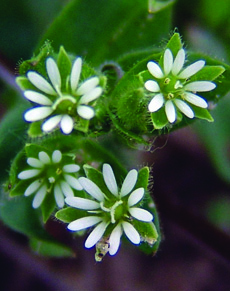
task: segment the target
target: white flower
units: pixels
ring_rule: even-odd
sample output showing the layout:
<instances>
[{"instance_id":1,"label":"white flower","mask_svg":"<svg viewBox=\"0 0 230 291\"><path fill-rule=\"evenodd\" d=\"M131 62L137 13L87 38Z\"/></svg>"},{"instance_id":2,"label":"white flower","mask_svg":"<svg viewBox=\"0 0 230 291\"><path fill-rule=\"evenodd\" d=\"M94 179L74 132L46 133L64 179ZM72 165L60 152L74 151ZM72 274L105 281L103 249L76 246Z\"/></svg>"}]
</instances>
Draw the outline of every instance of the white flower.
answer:
<instances>
[{"instance_id":1,"label":"white flower","mask_svg":"<svg viewBox=\"0 0 230 291\"><path fill-rule=\"evenodd\" d=\"M65 200L67 204L78 209L86 210L89 215L71 222L68 226L68 230L77 231L89 228L90 227L95 226L94 230L89 235L85 243L85 248L90 248L97 244L104 234L107 228L110 224L114 227L109 238L109 251L110 255L115 255L118 250L120 243L120 238L123 232L133 244L139 244L141 240L140 235L131 222L133 218L144 222L151 222L153 218L152 214L146 210L136 206L136 204L140 203L144 195L144 188L138 188L133 190L137 182L138 172L134 169L128 173L122 185L121 189L119 189L112 169L109 164L103 164L103 175L104 181L111 195L109 196L102 192L100 188L93 182L87 178L81 177L79 181L83 188L91 197L91 199L76 197L67 197Z\"/></svg>"},{"instance_id":2,"label":"white flower","mask_svg":"<svg viewBox=\"0 0 230 291\"><path fill-rule=\"evenodd\" d=\"M205 61L200 60L184 68L185 58L185 50L180 48L174 60L173 55L170 49L166 49L163 58L163 69L157 63L150 61L146 64L149 71L154 78L154 80L149 80L145 82L145 88L155 94L148 106L148 110L151 112L156 112L165 105L165 111L167 118L170 123L174 123L177 117L176 112L176 108L189 118L194 118L195 116L194 112L189 105L189 103L201 108L207 108L208 105L205 99L197 95L196 92L205 92L213 90L216 86L212 81L191 81L187 80L201 70L205 65Z\"/></svg>"},{"instance_id":3,"label":"white flower","mask_svg":"<svg viewBox=\"0 0 230 291\"><path fill-rule=\"evenodd\" d=\"M35 194L32 204L33 208L37 208L41 205L44 200L46 195L52 191L54 195L57 206L61 208L64 206L64 197L73 197L74 195L73 189L77 190L81 190L83 189L78 180L75 176L75 173L79 171L80 167L75 164L62 164L62 154L59 150L55 150L50 157L46 152L42 151L38 153L38 159L31 157L27 159L27 163L31 168L27 170L23 171L18 174L18 178L22 180L26 180L33 179L33 180L26 189L24 195L29 196Z\"/></svg>"},{"instance_id":4,"label":"white flower","mask_svg":"<svg viewBox=\"0 0 230 291\"><path fill-rule=\"evenodd\" d=\"M24 116L25 120L29 122L33 122L40 121L45 119L45 121L42 125L42 130L45 132L50 132L59 125L64 134L68 134L72 132L77 114L82 118L88 120L92 119L94 117L95 113L94 109L87 104L100 97L102 93L102 89L99 85L99 77L92 77L79 83L82 67L82 59L79 57L74 61L70 75L66 80L61 80L61 73L55 61L50 56L46 61L46 69L49 81L39 74L33 71L28 71L27 76L28 80L38 89L38 92L33 90L26 90L24 93L25 98L39 105L27 111Z\"/></svg>"}]
</instances>

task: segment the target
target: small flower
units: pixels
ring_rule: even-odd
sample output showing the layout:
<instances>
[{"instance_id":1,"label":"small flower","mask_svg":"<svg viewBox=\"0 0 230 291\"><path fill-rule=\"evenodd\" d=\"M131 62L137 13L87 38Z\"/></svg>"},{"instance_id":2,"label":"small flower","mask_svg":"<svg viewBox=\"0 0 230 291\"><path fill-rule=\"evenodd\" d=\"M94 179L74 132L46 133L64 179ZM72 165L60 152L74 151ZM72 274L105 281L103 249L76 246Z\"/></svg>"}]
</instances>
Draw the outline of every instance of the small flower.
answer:
<instances>
[{"instance_id":1,"label":"small flower","mask_svg":"<svg viewBox=\"0 0 230 291\"><path fill-rule=\"evenodd\" d=\"M154 80L149 80L145 82L145 88L154 94L154 96L148 105L148 110L151 112L155 112L165 106L165 111L167 118L170 123L174 123L177 117L176 108L189 118L194 118L195 116L193 109L188 105L191 104L201 108L207 108L208 105L205 99L197 95L196 92L205 92L213 90L216 86L212 81L189 81L189 78L193 76L205 66L205 61L200 60L184 68L185 58L185 50L180 48L174 60L173 55L170 49L166 49L163 58L163 69L157 63L150 61L146 64L149 71L154 78Z\"/></svg>"},{"instance_id":2,"label":"small flower","mask_svg":"<svg viewBox=\"0 0 230 291\"><path fill-rule=\"evenodd\" d=\"M32 204L33 208L37 208L41 205L45 198L49 193L53 192L57 206L61 208L64 206L64 197L73 197L74 195L73 189L78 190L82 190L82 186L80 184L78 180L75 176L75 173L79 171L80 167L75 164L64 164L62 154L59 150L55 150L50 157L46 152L42 151L38 153L38 159L36 158L30 157L27 159L27 163L31 168L21 172L18 174L18 178L22 180L33 180L26 189L24 195L29 196L35 194Z\"/></svg>"},{"instance_id":3,"label":"small flower","mask_svg":"<svg viewBox=\"0 0 230 291\"><path fill-rule=\"evenodd\" d=\"M118 250L120 243L120 239L123 232L133 244L139 244L141 240L140 235L131 222L137 220L148 223L153 220L152 214L146 210L136 206L143 199L145 191L142 187L134 190L137 181L138 173L135 169L131 170L127 175L122 185L121 189L119 189L112 169L109 164L104 164L102 173L105 184L109 191L110 195L103 193L101 189L93 182L87 178L82 177L78 179L84 190L89 194L91 199L76 197L67 197L65 200L67 204L78 209L86 210L87 216L78 219L72 222L68 226L68 230L77 231L89 228L90 227L95 226L94 230L89 235L85 243L85 248L91 248L99 242L109 227L112 231L108 241L110 255L115 255Z\"/></svg>"},{"instance_id":4,"label":"small flower","mask_svg":"<svg viewBox=\"0 0 230 291\"><path fill-rule=\"evenodd\" d=\"M27 76L28 80L35 86L38 91L30 90L26 90L24 93L25 98L39 105L27 111L24 116L25 120L29 122L33 122L40 121L45 119L45 121L42 125L42 130L45 132L50 132L59 125L64 134L70 134L74 127L74 122L76 121L77 115L81 118L88 120L92 119L94 117L95 113L94 109L90 106L88 104L94 101L102 95L102 89L99 85L99 78L95 76L87 79L80 83L80 77L82 69L82 60L80 57L76 58L72 66L71 74L64 80L62 80L60 71L56 63L53 58L50 57L46 59L46 69L49 81L35 71L28 71Z\"/></svg>"}]
</instances>

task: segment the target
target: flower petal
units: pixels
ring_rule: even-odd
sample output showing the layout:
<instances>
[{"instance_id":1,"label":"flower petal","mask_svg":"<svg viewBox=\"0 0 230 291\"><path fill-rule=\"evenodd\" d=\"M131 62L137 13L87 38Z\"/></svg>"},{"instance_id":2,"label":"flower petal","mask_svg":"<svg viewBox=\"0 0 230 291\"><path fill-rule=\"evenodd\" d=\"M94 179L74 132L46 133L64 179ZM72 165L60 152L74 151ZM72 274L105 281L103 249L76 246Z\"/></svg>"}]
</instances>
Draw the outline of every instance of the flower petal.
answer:
<instances>
[{"instance_id":1,"label":"flower petal","mask_svg":"<svg viewBox=\"0 0 230 291\"><path fill-rule=\"evenodd\" d=\"M104 195L103 193L96 184L87 178L83 177L81 177L78 179L80 183L86 192L92 196L92 197L101 202L104 201Z\"/></svg>"},{"instance_id":2,"label":"flower petal","mask_svg":"<svg viewBox=\"0 0 230 291\"><path fill-rule=\"evenodd\" d=\"M51 160L49 156L46 152L42 151L40 152L39 152L38 156L40 161L44 164L50 164L51 162Z\"/></svg>"},{"instance_id":3,"label":"flower petal","mask_svg":"<svg viewBox=\"0 0 230 291\"><path fill-rule=\"evenodd\" d=\"M212 82L208 81L195 81L190 83L189 83L184 86L184 89L188 91L192 91L197 92L195 91L201 92L205 92L210 91L216 88L216 84Z\"/></svg>"},{"instance_id":4,"label":"flower petal","mask_svg":"<svg viewBox=\"0 0 230 291\"><path fill-rule=\"evenodd\" d=\"M32 194L36 191L38 190L41 185L43 181L37 180L33 182L27 187L27 188L24 194L24 196L28 196Z\"/></svg>"},{"instance_id":5,"label":"flower petal","mask_svg":"<svg viewBox=\"0 0 230 291\"><path fill-rule=\"evenodd\" d=\"M74 189L79 190L77 191L83 190L83 188L77 178L74 177L70 175L64 175L64 177L67 183Z\"/></svg>"},{"instance_id":6,"label":"flower petal","mask_svg":"<svg viewBox=\"0 0 230 291\"><path fill-rule=\"evenodd\" d=\"M46 121L44 122L42 126L42 130L45 132L49 132L53 130L58 125L62 118L62 115L56 115L51 117Z\"/></svg>"},{"instance_id":7,"label":"flower petal","mask_svg":"<svg viewBox=\"0 0 230 291\"><path fill-rule=\"evenodd\" d=\"M80 105L77 107L77 111L78 115L84 119L89 120L93 118L95 114L95 113L94 109L89 106L85 105Z\"/></svg>"},{"instance_id":8,"label":"flower petal","mask_svg":"<svg viewBox=\"0 0 230 291\"><path fill-rule=\"evenodd\" d=\"M173 75L177 75L181 70L184 64L185 60L185 53L184 49L180 49L175 58L172 68L172 73Z\"/></svg>"},{"instance_id":9,"label":"flower petal","mask_svg":"<svg viewBox=\"0 0 230 291\"><path fill-rule=\"evenodd\" d=\"M170 123L174 123L176 119L176 111L172 101L170 100L168 100L165 105L165 110L167 118Z\"/></svg>"},{"instance_id":10,"label":"flower petal","mask_svg":"<svg viewBox=\"0 0 230 291\"><path fill-rule=\"evenodd\" d=\"M74 207L79 209L90 210L94 210L100 208L100 204L98 202L88 199L77 197L67 197L65 200L65 201L69 206Z\"/></svg>"},{"instance_id":11,"label":"flower petal","mask_svg":"<svg viewBox=\"0 0 230 291\"><path fill-rule=\"evenodd\" d=\"M79 171L80 169L80 168L78 165L74 164L67 164L69 165L65 165L63 168L63 171L66 173L74 173Z\"/></svg>"},{"instance_id":12,"label":"flower petal","mask_svg":"<svg viewBox=\"0 0 230 291\"><path fill-rule=\"evenodd\" d=\"M35 195L35 196L32 203L32 207L36 209L37 208L41 205L45 197L47 189L47 185L45 183L38 191Z\"/></svg>"},{"instance_id":13,"label":"flower petal","mask_svg":"<svg viewBox=\"0 0 230 291\"><path fill-rule=\"evenodd\" d=\"M109 164L103 164L103 169L102 171L104 180L106 185L109 190L113 195L118 196L118 189L116 181L113 170Z\"/></svg>"},{"instance_id":14,"label":"flower petal","mask_svg":"<svg viewBox=\"0 0 230 291\"><path fill-rule=\"evenodd\" d=\"M95 228L90 234L87 239L85 243L85 247L87 248L91 248L92 247L100 240L104 233L108 224L106 222L102 221L100 224L95 227Z\"/></svg>"},{"instance_id":15,"label":"flower petal","mask_svg":"<svg viewBox=\"0 0 230 291\"><path fill-rule=\"evenodd\" d=\"M103 220L102 219L101 217L93 216L88 216L76 220L70 223L67 227L69 230L76 231L82 230L90 227L93 226L99 222Z\"/></svg>"},{"instance_id":16,"label":"flower petal","mask_svg":"<svg viewBox=\"0 0 230 291\"><path fill-rule=\"evenodd\" d=\"M69 115L65 114L64 116L63 114L60 124L60 126L64 134L70 134L72 132L74 124L74 121L73 120Z\"/></svg>"},{"instance_id":17,"label":"flower petal","mask_svg":"<svg viewBox=\"0 0 230 291\"><path fill-rule=\"evenodd\" d=\"M78 59L77 57L73 64L71 73L70 78L70 82L72 91L76 91L78 84L81 72L82 66L82 60L79 56Z\"/></svg>"},{"instance_id":18,"label":"flower petal","mask_svg":"<svg viewBox=\"0 0 230 291\"><path fill-rule=\"evenodd\" d=\"M54 189L54 195L56 203L59 208L63 208L64 204L64 196L60 187L58 184L55 184Z\"/></svg>"},{"instance_id":19,"label":"flower petal","mask_svg":"<svg viewBox=\"0 0 230 291\"><path fill-rule=\"evenodd\" d=\"M139 244L140 242L140 236L136 229L129 223L124 221L123 223L122 221L122 226L126 235L130 241L134 244Z\"/></svg>"},{"instance_id":20,"label":"flower petal","mask_svg":"<svg viewBox=\"0 0 230 291\"><path fill-rule=\"evenodd\" d=\"M173 64L173 57L172 53L170 49L166 49L164 55L164 71L165 75L168 75L170 72L172 68Z\"/></svg>"},{"instance_id":21,"label":"flower petal","mask_svg":"<svg viewBox=\"0 0 230 291\"><path fill-rule=\"evenodd\" d=\"M149 222L153 220L153 215L148 211L144 209L140 208L133 207L129 209L129 211L131 215L132 216L138 220L146 222Z\"/></svg>"},{"instance_id":22,"label":"flower petal","mask_svg":"<svg viewBox=\"0 0 230 291\"><path fill-rule=\"evenodd\" d=\"M194 118L194 113L190 106L185 102L181 100L177 99L174 100L174 101L176 105L182 113L188 117L189 118Z\"/></svg>"},{"instance_id":23,"label":"flower petal","mask_svg":"<svg viewBox=\"0 0 230 291\"><path fill-rule=\"evenodd\" d=\"M120 191L121 197L122 197L130 193L134 187L137 181L137 178L138 174L137 170L133 169L134 170L129 171L123 183Z\"/></svg>"},{"instance_id":24,"label":"flower petal","mask_svg":"<svg viewBox=\"0 0 230 291\"><path fill-rule=\"evenodd\" d=\"M77 94L82 95L83 95L88 93L96 87L99 83L99 78L97 77L92 77L82 83L80 87L78 88L77 93Z\"/></svg>"},{"instance_id":25,"label":"flower petal","mask_svg":"<svg viewBox=\"0 0 230 291\"><path fill-rule=\"evenodd\" d=\"M131 193L131 194L128 199L128 206L130 207L136 204L143 198L144 194L144 188L139 188L135 190Z\"/></svg>"},{"instance_id":26,"label":"flower petal","mask_svg":"<svg viewBox=\"0 0 230 291\"><path fill-rule=\"evenodd\" d=\"M205 99L195 94L189 92L185 92L184 97L185 100L198 107L203 108L207 108L208 106L208 104Z\"/></svg>"},{"instance_id":27,"label":"flower petal","mask_svg":"<svg viewBox=\"0 0 230 291\"><path fill-rule=\"evenodd\" d=\"M91 90L91 91L87 93L82 96L79 102L81 104L86 104L90 102L95 100L101 96L102 92L103 91L101 87L97 87Z\"/></svg>"},{"instance_id":28,"label":"flower petal","mask_svg":"<svg viewBox=\"0 0 230 291\"><path fill-rule=\"evenodd\" d=\"M59 163L60 162L62 158L62 154L59 150L55 150L52 154L52 162L55 163Z\"/></svg>"},{"instance_id":29,"label":"flower petal","mask_svg":"<svg viewBox=\"0 0 230 291\"><path fill-rule=\"evenodd\" d=\"M27 160L27 164L31 166L31 167L38 168L42 168L44 166L42 162L39 160L35 158L28 158Z\"/></svg>"},{"instance_id":30,"label":"flower petal","mask_svg":"<svg viewBox=\"0 0 230 291\"><path fill-rule=\"evenodd\" d=\"M198 61L190 65L181 72L178 76L178 78L182 79L186 79L194 75L199 71L205 66L205 61L201 60L199 61Z\"/></svg>"},{"instance_id":31,"label":"flower petal","mask_svg":"<svg viewBox=\"0 0 230 291\"><path fill-rule=\"evenodd\" d=\"M154 96L150 102L148 106L148 110L151 112L155 112L157 111L163 106L164 102L164 98L162 94L158 94Z\"/></svg>"},{"instance_id":32,"label":"flower petal","mask_svg":"<svg viewBox=\"0 0 230 291\"><path fill-rule=\"evenodd\" d=\"M120 224L118 224L113 230L110 236L109 241L109 246L110 244L109 250L109 254L111 255L115 255L117 252L120 245L120 240L122 233L122 229Z\"/></svg>"},{"instance_id":33,"label":"flower petal","mask_svg":"<svg viewBox=\"0 0 230 291\"><path fill-rule=\"evenodd\" d=\"M61 88L61 78L60 73L58 67L56 63L53 58L48 58L46 61L46 69L50 80L54 88Z\"/></svg>"},{"instance_id":34,"label":"flower petal","mask_svg":"<svg viewBox=\"0 0 230 291\"><path fill-rule=\"evenodd\" d=\"M29 90L28 90L24 92L24 96L30 101L31 101L40 105L44 105L51 106L53 103L49 98L42 94L35 91Z\"/></svg>"},{"instance_id":35,"label":"flower petal","mask_svg":"<svg viewBox=\"0 0 230 291\"><path fill-rule=\"evenodd\" d=\"M29 122L33 122L41 120L49 116L53 111L53 109L49 106L39 106L41 107L36 107L28 110L24 115L25 120Z\"/></svg>"},{"instance_id":36,"label":"flower petal","mask_svg":"<svg viewBox=\"0 0 230 291\"><path fill-rule=\"evenodd\" d=\"M146 81L144 85L147 90L151 92L160 92L160 88L157 82L152 80L147 80L149 81Z\"/></svg>"},{"instance_id":37,"label":"flower petal","mask_svg":"<svg viewBox=\"0 0 230 291\"><path fill-rule=\"evenodd\" d=\"M65 196L68 197L74 197L74 193L73 191L67 182L63 181L60 182L61 189Z\"/></svg>"},{"instance_id":38,"label":"flower petal","mask_svg":"<svg viewBox=\"0 0 230 291\"><path fill-rule=\"evenodd\" d=\"M147 63L147 67L150 73L156 78L160 79L164 77L164 75L161 69L158 64L152 61L151 61Z\"/></svg>"},{"instance_id":39,"label":"flower petal","mask_svg":"<svg viewBox=\"0 0 230 291\"><path fill-rule=\"evenodd\" d=\"M55 95L57 94L52 87L49 82L36 72L31 71L27 73L27 77L32 84L37 88L43 92L48 94L51 95Z\"/></svg>"},{"instance_id":40,"label":"flower petal","mask_svg":"<svg viewBox=\"0 0 230 291\"><path fill-rule=\"evenodd\" d=\"M41 172L41 170L37 169L32 169L30 170L26 170L19 173L18 176L19 179L24 180L32 178L40 174Z\"/></svg>"}]
</instances>

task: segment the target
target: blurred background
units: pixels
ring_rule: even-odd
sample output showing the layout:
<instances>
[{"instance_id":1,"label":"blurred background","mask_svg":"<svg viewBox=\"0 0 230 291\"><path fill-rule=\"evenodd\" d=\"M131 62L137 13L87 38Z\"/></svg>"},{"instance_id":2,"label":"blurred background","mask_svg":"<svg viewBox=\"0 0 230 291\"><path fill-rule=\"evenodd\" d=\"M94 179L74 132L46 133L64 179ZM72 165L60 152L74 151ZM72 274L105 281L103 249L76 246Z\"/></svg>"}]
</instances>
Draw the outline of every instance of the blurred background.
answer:
<instances>
[{"instance_id":1,"label":"blurred background","mask_svg":"<svg viewBox=\"0 0 230 291\"><path fill-rule=\"evenodd\" d=\"M121 291L125 290L182 291L228 291L230 287L230 120L230 96L226 96L213 111L215 123L211 124L199 121L192 126L177 131L169 135L156 138L151 153L141 152L138 159L138 164L152 166L153 181L152 194L158 207L163 234L163 240L158 253L154 257L145 255L132 246L127 247L124 242L115 258L106 257L102 263L94 263L94 250L83 250L84 238L78 238L73 243L62 225L53 227L53 222L49 221L46 227L61 241L72 245L77 257L64 259L41 257L31 252L26 237L8 228L0 222L0 258L1 270L0 274L1 290L6 291L55 290L108 290ZM21 0L0 0L0 116L3 120L7 111L12 108L16 99L21 98L21 106L25 108L24 100L14 83L17 67L21 60L29 60L38 41L57 15L69 1L65 0ZM175 26L182 35L186 47L209 54L228 63L230 59L230 2L225 0L178 0L174 7L172 31ZM5 155L2 159L0 172L2 180L6 179L10 161L17 150L18 143L23 142L24 125L22 120L14 134L16 143L10 145L6 144ZM6 121L5 130L10 131L10 125Z\"/></svg>"}]
</instances>

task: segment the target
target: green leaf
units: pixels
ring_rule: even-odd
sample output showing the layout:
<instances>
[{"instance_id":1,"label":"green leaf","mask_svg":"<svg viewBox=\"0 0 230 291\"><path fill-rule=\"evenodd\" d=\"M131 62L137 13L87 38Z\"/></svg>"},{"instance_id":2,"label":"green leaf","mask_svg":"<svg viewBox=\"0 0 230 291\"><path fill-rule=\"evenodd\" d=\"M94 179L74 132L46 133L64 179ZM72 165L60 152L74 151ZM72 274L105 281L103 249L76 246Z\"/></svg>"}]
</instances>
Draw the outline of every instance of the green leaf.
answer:
<instances>
[{"instance_id":1,"label":"green leaf","mask_svg":"<svg viewBox=\"0 0 230 291\"><path fill-rule=\"evenodd\" d=\"M155 0L148 0L148 8L151 13L154 13L166 8L167 7L171 5L176 1L172 0L167 0L163 1Z\"/></svg>"},{"instance_id":2,"label":"green leaf","mask_svg":"<svg viewBox=\"0 0 230 291\"><path fill-rule=\"evenodd\" d=\"M40 43L39 47L48 39L52 41L52 44L55 50L58 50L60 45L64 45L65 49L78 55L85 56L87 53L87 60L94 65L98 65L106 60L115 59L122 54L133 49L144 49L160 41L167 36L171 26L171 13L172 7L170 5L156 13L149 13L147 0L135 0L137 1L129 0L125 1L121 0L110 1L104 0L97 1L91 0L85 1L76 0L70 2L63 10L61 14L57 18L43 37Z\"/></svg>"},{"instance_id":3,"label":"green leaf","mask_svg":"<svg viewBox=\"0 0 230 291\"><path fill-rule=\"evenodd\" d=\"M39 216L39 211L32 208L32 201L30 197L26 197L21 196L13 199L8 199L4 193L2 193L1 196L0 211L2 220L6 225L14 230L24 234L28 236L32 236L38 239L45 239L47 240L51 238L44 229Z\"/></svg>"},{"instance_id":4,"label":"green leaf","mask_svg":"<svg viewBox=\"0 0 230 291\"><path fill-rule=\"evenodd\" d=\"M33 251L37 254L43 256L54 257L58 258L69 257L73 257L74 255L73 251L69 248L66 246L56 242L44 241L38 240L34 238L30 238L30 246Z\"/></svg>"}]
</instances>

